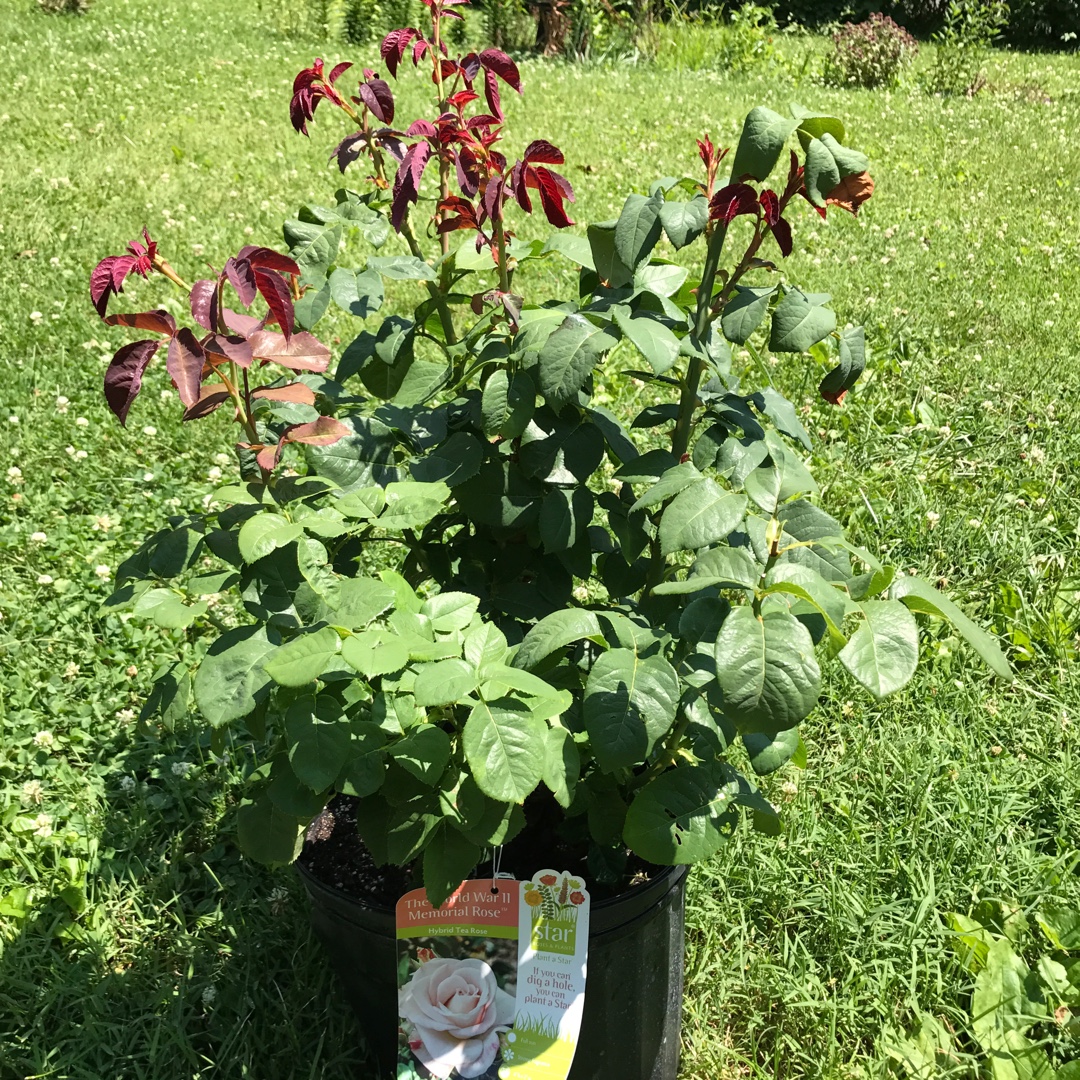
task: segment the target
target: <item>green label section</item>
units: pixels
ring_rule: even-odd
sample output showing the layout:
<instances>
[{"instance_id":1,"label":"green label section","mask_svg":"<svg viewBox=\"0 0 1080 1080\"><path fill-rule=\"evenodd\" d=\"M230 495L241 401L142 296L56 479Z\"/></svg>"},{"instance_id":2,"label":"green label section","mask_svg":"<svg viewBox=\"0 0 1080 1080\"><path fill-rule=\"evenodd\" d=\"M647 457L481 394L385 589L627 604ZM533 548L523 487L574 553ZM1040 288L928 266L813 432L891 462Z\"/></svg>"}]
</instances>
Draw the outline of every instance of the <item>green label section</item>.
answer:
<instances>
[{"instance_id":1,"label":"green label section","mask_svg":"<svg viewBox=\"0 0 1080 1080\"><path fill-rule=\"evenodd\" d=\"M531 945L537 952L573 956L576 951L577 919L547 918L541 915L533 922L531 936Z\"/></svg>"},{"instance_id":2,"label":"green label section","mask_svg":"<svg viewBox=\"0 0 1080 1080\"><path fill-rule=\"evenodd\" d=\"M517 934L517 927L506 926L482 925L467 923L452 923L440 920L425 922L421 921L407 927L398 927L397 932L397 940L417 938L450 936L471 937L514 938Z\"/></svg>"}]
</instances>

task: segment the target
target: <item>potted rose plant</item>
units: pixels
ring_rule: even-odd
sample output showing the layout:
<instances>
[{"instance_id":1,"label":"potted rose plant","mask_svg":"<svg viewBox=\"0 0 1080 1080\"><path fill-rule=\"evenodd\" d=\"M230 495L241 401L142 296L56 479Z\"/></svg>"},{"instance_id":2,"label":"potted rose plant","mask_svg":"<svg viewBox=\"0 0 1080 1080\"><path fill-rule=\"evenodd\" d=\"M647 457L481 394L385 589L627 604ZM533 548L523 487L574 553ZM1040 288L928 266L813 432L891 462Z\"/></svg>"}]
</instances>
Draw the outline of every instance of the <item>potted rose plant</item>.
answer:
<instances>
[{"instance_id":1,"label":"potted rose plant","mask_svg":"<svg viewBox=\"0 0 1080 1080\"><path fill-rule=\"evenodd\" d=\"M209 279L186 283L148 237L94 269L90 294L104 320L154 334L120 349L106 373L105 396L122 424L160 347L189 421L226 407L240 426L238 482L216 492L207 508L170 521L122 565L110 604L188 632L180 659L160 670L142 713L174 719L194 704L218 743L247 741L251 788L237 815L240 844L253 858L282 865L303 855L317 922L387 1058L395 1053L393 919L383 902L421 881L435 906L479 866L498 862L522 878L562 858L597 889L585 1021L574 1077L674 1077L677 1061L684 867L712 856L744 817L765 834L779 832L779 817L752 780L804 755L798 728L818 703L822 661L838 662L875 697L901 689L918 664L918 615L947 617L1001 678L1010 671L995 643L932 585L883 565L813 499L818 489L803 457L811 443L795 408L771 384L757 389L731 349L813 354L824 398L838 405L865 368L864 331L838 328L826 294L808 291L777 268L793 247L788 214L856 210L873 192L866 157L847 146L842 121L792 105L789 115L753 108L733 153L699 140L700 176L662 178L627 197L620 217L572 236L562 152L542 138L507 154L501 92L522 90L517 65L497 49L451 58L442 33L462 0L427 0L432 26L393 31L380 49L390 77L407 62L432 74L434 115L396 124L393 90L374 70L314 64L296 76L290 116L303 134L323 101L346 115L351 129L332 156L359 184L284 224L287 253L245 246ZM130 273L162 275L190 295L191 328L163 310L109 315L108 303ZM594 372L618 346L652 394L630 425L592 399ZM546 259L568 259L579 269L576 296L536 303L521 280ZM332 303L366 324L336 360L313 331ZM416 283L413 315L383 313L386 281ZM516 236L524 215L540 211L555 230L546 241ZM474 1076L485 1055L463 1036L455 1075ZM372 252L358 265L344 256L343 238L360 236ZM663 237L676 252L702 252L693 270L658 253Z\"/></svg>"}]
</instances>

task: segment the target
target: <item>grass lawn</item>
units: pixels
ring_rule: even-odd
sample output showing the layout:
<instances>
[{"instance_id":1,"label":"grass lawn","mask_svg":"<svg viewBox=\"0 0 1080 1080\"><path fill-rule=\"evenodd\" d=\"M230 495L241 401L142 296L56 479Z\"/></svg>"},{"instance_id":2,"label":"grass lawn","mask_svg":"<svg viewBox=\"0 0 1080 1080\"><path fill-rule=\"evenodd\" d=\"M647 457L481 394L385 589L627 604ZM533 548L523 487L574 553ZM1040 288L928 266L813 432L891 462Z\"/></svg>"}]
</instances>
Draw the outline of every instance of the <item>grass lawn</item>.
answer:
<instances>
[{"instance_id":1,"label":"grass lawn","mask_svg":"<svg viewBox=\"0 0 1080 1080\"><path fill-rule=\"evenodd\" d=\"M1032 909L1049 900L1080 906L1079 689L1074 676L1080 615L1080 487L1080 146L1080 57L993 56L990 90L973 99L824 89L799 72L820 41L788 39L779 51L789 59L739 76L677 69L671 50L654 66L581 67L525 62L526 95L507 109L522 143L545 136L565 150L580 222L616 217L625 195L662 175L696 171L695 136L732 142L749 107L797 100L844 117L854 143L869 154L878 189L857 220L799 212L788 273L811 288L829 284L841 322L864 323L874 353L869 373L840 410L816 399L818 372L805 357L783 360L773 378L810 418L823 506L899 565L938 581L982 623L1002 634L1020 679L1002 688L944 628L924 634L925 664L904 694L876 704L838 675L804 729L810 767L782 769L766 786L787 820L781 840L743 834L691 878L683 1077L876 1077L884 1067L886 1028L908 1029L925 1009L962 1028L972 979L958 964L940 915L992 896ZM321 112L309 142L294 135L286 117L291 76L316 54L370 63L378 52L278 36L259 7L239 0L99 0L85 19L51 18L10 0L0 33L0 370L0 1080L185 1080L196 1077L290 1080L370 1076L352 1023L307 928L305 898L292 871L269 872L240 858L231 835L240 775L189 728L139 730L133 721L156 666L176 650L174 634L97 612L117 565L166 514L196 507L231 461L225 423L181 426L177 400L155 368L123 431L107 412L100 390L105 363L127 336L99 323L87 299L88 270L147 225L169 260L188 278L250 241L280 246L280 222L305 201L325 202L339 182L325 161L341 130ZM626 412L639 392L617 370L637 363L624 345L610 360L601 389ZM125 307L181 305L160 279L131 282ZM572 286L554 262L533 275L531 300ZM416 82L404 81L398 115L425 110ZM348 340L360 329L342 317L319 334ZM949 1075L978 1075L962 1055Z\"/></svg>"}]
</instances>

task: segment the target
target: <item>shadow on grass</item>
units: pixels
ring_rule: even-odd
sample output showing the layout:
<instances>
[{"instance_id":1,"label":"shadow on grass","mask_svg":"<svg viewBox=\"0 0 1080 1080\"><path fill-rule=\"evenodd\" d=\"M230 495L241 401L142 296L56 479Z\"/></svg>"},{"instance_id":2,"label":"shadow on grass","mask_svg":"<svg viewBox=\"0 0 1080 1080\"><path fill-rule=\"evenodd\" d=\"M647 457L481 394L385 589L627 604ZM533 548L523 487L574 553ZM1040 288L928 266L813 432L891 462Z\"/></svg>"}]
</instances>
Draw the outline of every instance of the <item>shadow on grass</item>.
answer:
<instances>
[{"instance_id":1,"label":"shadow on grass","mask_svg":"<svg viewBox=\"0 0 1080 1080\"><path fill-rule=\"evenodd\" d=\"M198 1077L253 1078L260 1080L373 1080L375 1072L321 948L309 930L307 894L291 868L271 872L240 857L233 842L233 815L224 808L219 781L172 785L176 795L151 787L158 804L148 808L147 787L104 806L99 856L88 881L88 908L75 920L59 898L42 904L15 933L0 938L0 1080L48 1077L52 1080L181 1080ZM139 758L135 748L125 758Z\"/></svg>"}]
</instances>

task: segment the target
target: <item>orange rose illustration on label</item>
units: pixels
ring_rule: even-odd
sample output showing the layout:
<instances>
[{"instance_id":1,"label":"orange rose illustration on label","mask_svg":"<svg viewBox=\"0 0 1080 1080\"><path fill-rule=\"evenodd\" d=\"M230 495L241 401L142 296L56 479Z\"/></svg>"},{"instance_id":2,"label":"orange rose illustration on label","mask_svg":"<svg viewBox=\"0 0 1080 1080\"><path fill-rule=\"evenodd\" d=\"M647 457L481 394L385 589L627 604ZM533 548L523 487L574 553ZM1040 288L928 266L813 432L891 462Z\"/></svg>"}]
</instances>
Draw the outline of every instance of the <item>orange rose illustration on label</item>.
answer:
<instances>
[{"instance_id":1,"label":"orange rose illustration on label","mask_svg":"<svg viewBox=\"0 0 1080 1080\"><path fill-rule=\"evenodd\" d=\"M422 963L399 992L399 1012L410 1050L433 1077L446 1080L453 1076L471 1078L482 1077L492 1065L500 1049L499 1033L509 1030L514 1020L515 998L500 988L492 968L482 959L464 959L434 958Z\"/></svg>"}]
</instances>

